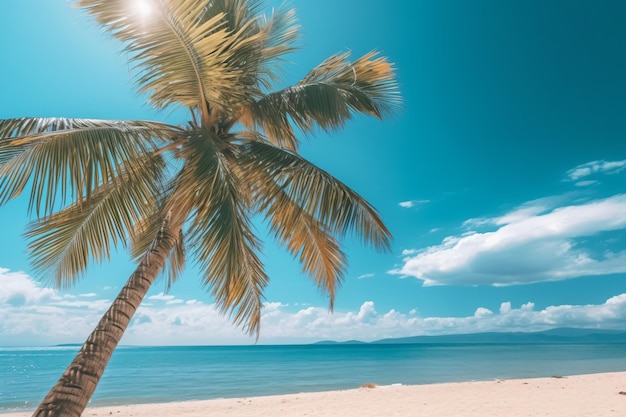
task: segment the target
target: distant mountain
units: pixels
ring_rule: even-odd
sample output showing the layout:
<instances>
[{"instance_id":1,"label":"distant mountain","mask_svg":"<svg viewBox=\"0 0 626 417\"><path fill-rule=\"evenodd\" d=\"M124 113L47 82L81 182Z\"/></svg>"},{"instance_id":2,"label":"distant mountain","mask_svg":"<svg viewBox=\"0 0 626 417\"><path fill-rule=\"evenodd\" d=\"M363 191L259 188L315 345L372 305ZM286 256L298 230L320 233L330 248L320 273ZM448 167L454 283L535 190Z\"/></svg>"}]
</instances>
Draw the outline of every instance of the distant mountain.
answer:
<instances>
[{"instance_id":1,"label":"distant mountain","mask_svg":"<svg viewBox=\"0 0 626 417\"><path fill-rule=\"evenodd\" d=\"M327 345L346 344L352 345L357 344L367 344L367 342L365 342L357 340L351 340L339 342L326 340L327 341L322 341L314 343L314 344L319 345Z\"/></svg>"},{"instance_id":2,"label":"distant mountain","mask_svg":"<svg viewBox=\"0 0 626 417\"><path fill-rule=\"evenodd\" d=\"M544 343L626 343L626 330L591 329L573 328L556 328L538 332L493 332L429 336L418 336L399 338L388 338L367 343L362 341L352 340L340 342L327 340L314 343L318 345L327 345L384 344L435 344L476 343L521 344Z\"/></svg>"},{"instance_id":3,"label":"distant mountain","mask_svg":"<svg viewBox=\"0 0 626 417\"><path fill-rule=\"evenodd\" d=\"M538 332L493 332L432 336L419 336L400 338L392 338L380 340L372 342L374 344L409 344L432 343L626 343L626 331L620 331L600 329L559 328Z\"/></svg>"}]
</instances>

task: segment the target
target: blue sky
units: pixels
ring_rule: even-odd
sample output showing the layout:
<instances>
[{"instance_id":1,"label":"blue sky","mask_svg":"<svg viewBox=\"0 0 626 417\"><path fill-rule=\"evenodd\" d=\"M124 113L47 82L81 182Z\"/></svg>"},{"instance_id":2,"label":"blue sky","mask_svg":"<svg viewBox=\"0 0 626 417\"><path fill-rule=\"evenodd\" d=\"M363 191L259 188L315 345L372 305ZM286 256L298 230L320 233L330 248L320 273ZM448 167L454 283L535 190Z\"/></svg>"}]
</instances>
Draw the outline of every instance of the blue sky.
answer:
<instances>
[{"instance_id":1,"label":"blue sky","mask_svg":"<svg viewBox=\"0 0 626 417\"><path fill-rule=\"evenodd\" d=\"M562 326L626 328L626 59L626 3L619 1L499 1L390 1L384 4L367 0L293 0L302 28L301 50L292 56L284 82L293 84L313 66L335 52L350 50L357 56L376 48L396 63L405 108L396 118L383 122L357 117L338 133L307 138L302 150L305 156L358 191L378 208L395 238L391 253L379 254L350 240L346 241L350 266L333 315L326 311L327 302L289 256L268 240L262 255L272 281L267 291L260 343L298 343L324 339L347 340L480 331L530 331ZM26 0L1 5L0 32L3 54L0 78L0 117L52 116L183 121L177 112L153 112L133 90L132 74L119 45L105 35L68 1ZM57 291L33 276L21 234L27 221L24 200L0 207L0 345L40 345L82 341L134 267L122 249L108 264L94 265L73 289ZM254 342L216 313L192 266L166 295L163 280L157 281L122 343L143 344L221 344ZM268 8L283 2L266 1Z\"/></svg>"}]
</instances>

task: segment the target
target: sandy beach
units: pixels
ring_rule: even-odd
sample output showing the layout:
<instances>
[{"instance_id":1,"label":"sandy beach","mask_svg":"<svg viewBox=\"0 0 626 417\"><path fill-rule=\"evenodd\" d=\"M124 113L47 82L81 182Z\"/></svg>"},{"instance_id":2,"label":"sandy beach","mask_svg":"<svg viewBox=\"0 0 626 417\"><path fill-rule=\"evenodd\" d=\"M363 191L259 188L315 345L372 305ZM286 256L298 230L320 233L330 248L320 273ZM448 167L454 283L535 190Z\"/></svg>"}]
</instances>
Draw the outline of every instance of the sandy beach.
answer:
<instances>
[{"instance_id":1,"label":"sandy beach","mask_svg":"<svg viewBox=\"0 0 626 417\"><path fill-rule=\"evenodd\" d=\"M88 408L83 415L102 417L107 416L142 417L165 416L190 417L221 416L237 417L276 416L294 417L298 416L321 417L336 416L381 417L385 416L412 417L417 415L430 417L445 416L481 417L498 416L515 417L546 416L579 417L626 416L626 372L596 374L529 379L484 381L407 386L397 385L339 391L228 399ZM32 413L3 413L1 417L27 417Z\"/></svg>"}]
</instances>

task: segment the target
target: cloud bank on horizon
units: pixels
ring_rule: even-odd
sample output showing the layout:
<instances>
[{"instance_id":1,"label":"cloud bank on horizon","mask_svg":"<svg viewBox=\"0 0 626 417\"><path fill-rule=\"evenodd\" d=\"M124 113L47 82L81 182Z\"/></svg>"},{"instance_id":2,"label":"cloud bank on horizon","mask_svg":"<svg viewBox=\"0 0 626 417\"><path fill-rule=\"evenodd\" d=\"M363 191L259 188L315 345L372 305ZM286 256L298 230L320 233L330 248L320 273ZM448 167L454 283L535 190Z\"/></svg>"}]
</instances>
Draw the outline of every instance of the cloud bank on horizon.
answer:
<instances>
[{"instance_id":1,"label":"cloud bank on horizon","mask_svg":"<svg viewBox=\"0 0 626 417\"><path fill-rule=\"evenodd\" d=\"M405 256L403 265L388 272L392 274L414 277L423 281L424 285L513 285L562 280L586 276L608 275L626 272L626 251L606 249L599 253L597 249L597 242L603 238L603 234L626 229L626 194L619 194L604 198L589 199L574 193L526 202L514 210L498 217L469 219L462 223L460 234L448 236L439 244L423 249L410 249L402 251ZM626 160L620 161L595 161L580 165L566 173L569 181L578 181L596 174L616 174L626 168ZM607 238L604 243L610 242L611 238Z\"/></svg>"},{"instance_id":2,"label":"cloud bank on horizon","mask_svg":"<svg viewBox=\"0 0 626 417\"><path fill-rule=\"evenodd\" d=\"M597 327L600 322L605 329L623 329L626 325L626 293L609 298L603 304L550 306L537 311L531 300L515 309L510 302L502 302L498 312L478 306L473 315L464 317L423 317L415 310L405 313L394 310L379 313L372 301L364 301L358 311L338 311L331 315L325 307L311 306L294 308L279 302L269 302L264 305L260 343L305 343L328 339L357 340L370 341L393 337L498 331L537 331L557 327ZM109 299L100 295L74 296L44 287L24 273L0 269L0 332L3 336L2 345L9 346L23 345L36 346L80 342L86 338L110 303ZM214 344L249 344L255 341L232 325L213 305L194 300L185 300L161 293L147 298L137 312L121 344L159 345ZM114 296L110 289L104 291L107 296Z\"/></svg>"}]
</instances>

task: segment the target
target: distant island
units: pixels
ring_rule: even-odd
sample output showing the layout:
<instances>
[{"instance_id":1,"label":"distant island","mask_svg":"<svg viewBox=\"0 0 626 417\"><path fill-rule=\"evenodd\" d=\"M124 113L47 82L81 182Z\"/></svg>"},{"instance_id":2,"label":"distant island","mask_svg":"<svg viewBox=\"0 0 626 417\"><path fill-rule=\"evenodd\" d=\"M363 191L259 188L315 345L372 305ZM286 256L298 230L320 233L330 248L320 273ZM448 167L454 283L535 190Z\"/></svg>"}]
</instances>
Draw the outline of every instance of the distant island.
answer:
<instances>
[{"instance_id":1,"label":"distant island","mask_svg":"<svg viewBox=\"0 0 626 417\"><path fill-rule=\"evenodd\" d=\"M353 340L340 342L334 341L323 341L315 343L319 345L340 344L352 345L357 344L403 344L474 343L524 344L541 343L626 343L626 330L587 329L577 328L557 328L544 331L534 332L493 332L428 336L418 336L398 338L390 338L367 342Z\"/></svg>"}]
</instances>

